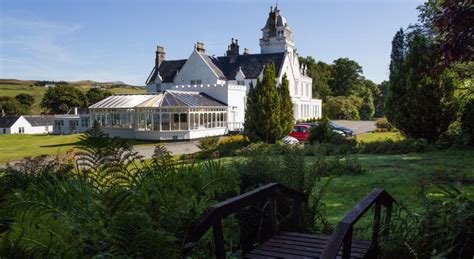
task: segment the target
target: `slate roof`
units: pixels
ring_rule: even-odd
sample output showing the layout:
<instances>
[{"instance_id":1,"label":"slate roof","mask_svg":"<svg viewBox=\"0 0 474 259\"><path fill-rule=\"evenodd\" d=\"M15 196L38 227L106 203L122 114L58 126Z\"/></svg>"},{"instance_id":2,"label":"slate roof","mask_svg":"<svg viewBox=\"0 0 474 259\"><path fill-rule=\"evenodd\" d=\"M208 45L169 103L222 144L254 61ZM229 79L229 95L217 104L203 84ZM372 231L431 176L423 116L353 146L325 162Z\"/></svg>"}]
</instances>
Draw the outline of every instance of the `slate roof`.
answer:
<instances>
[{"instance_id":1,"label":"slate roof","mask_svg":"<svg viewBox=\"0 0 474 259\"><path fill-rule=\"evenodd\" d=\"M91 106L89 108L142 108L173 107L226 107L227 105L203 93L195 92L168 90L168 91L151 94L116 95L108 97L102 101Z\"/></svg>"},{"instance_id":2,"label":"slate roof","mask_svg":"<svg viewBox=\"0 0 474 259\"><path fill-rule=\"evenodd\" d=\"M53 125L53 117L51 116L23 116L33 127L42 126L49 126Z\"/></svg>"},{"instance_id":3,"label":"slate roof","mask_svg":"<svg viewBox=\"0 0 474 259\"><path fill-rule=\"evenodd\" d=\"M19 116L3 116L5 117L0 117L0 128L9 128L21 117Z\"/></svg>"},{"instance_id":4,"label":"slate roof","mask_svg":"<svg viewBox=\"0 0 474 259\"><path fill-rule=\"evenodd\" d=\"M261 73L265 65L268 65L273 63L275 64L276 72L278 75L284 60L285 54L286 53L283 52L279 53L257 54L240 55L236 57L233 63L231 57L226 56L218 57L220 67L226 76L227 80L233 80L238 71L240 66L242 71L247 79L256 79Z\"/></svg>"},{"instance_id":5,"label":"slate roof","mask_svg":"<svg viewBox=\"0 0 474 259\"><path fill-rule=\"evenodd\" d=\"M255 54L239 55L232 58L227 56L215 57L205 55L201 55L204 59L218 76L221 79L234 80L240 66L242 71L247 79L256 79L261 73L264 66L269 64L274 63L276 68L276 72L279 73L283 64L285 53L281 51L281 53ZM173 82L176 72L181 69L187 60L171 60L169 61L163 61L158 69L154 68L146 83L152 82L157 78L157 70L162 78L162 82L165 83Z\"/></svg>"},{"instance_id":6,"label":"slate roof","mask_svg":"<svg viewBox=\"0 0 474 259\"><path fill-rule=\"evenodd\" d=\"M146 83L153 82L156 78L159 72L160 75L163 83L169 82L173 82L173 80L179 70L183 67L187 60L188 59L185 59L181 60L166 60L161 63L159 68L158 69L154 68L149 77Z\"/></svg>"}]
</instances>

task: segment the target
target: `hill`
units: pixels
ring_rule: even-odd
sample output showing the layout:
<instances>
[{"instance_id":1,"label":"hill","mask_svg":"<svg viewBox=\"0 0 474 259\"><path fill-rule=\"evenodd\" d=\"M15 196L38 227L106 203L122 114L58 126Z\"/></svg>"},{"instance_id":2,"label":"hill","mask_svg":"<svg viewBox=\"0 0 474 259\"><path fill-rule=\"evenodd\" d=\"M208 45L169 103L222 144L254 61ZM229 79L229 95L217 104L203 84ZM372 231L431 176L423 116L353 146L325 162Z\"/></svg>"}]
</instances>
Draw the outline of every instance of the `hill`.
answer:
<instances>
[{"instance_id":1,"label":"hill","mask_svg":"<svg viewBox=\"0 0 474 259\"><path fill-rule=\"evenodd\" d=\"M48 88L43 86L46 84L56 84L61 81L51 81L29 80L7 79L0 79L0 96L8 96L13 97L21 93L25 93L33 95L35 99L32 109L32 114L36 115L41 114L42 110L40 106L41 101ZM115 94L120 94L143 93L147 90L142 86L135 86L126 84L122 82L99 82L88 80L81 80L83 81L67 82L61 82L70 86L79 88L80 90L85 92L92 87L98 87L106 89Z\"/></svg>"}]
</instances>

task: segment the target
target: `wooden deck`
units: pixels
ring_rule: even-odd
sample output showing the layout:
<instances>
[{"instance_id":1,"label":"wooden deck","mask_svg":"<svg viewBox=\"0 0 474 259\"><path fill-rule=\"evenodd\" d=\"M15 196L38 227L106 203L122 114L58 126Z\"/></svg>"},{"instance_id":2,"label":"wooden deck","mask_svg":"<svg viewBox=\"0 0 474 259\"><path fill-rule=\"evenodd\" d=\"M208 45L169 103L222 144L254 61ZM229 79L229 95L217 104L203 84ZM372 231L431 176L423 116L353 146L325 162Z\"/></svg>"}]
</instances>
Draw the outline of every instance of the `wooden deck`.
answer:
<instances>
[{"instance_id":1,"label":"wooden deck","mask_svg":"<svg viewBox=\"0 0 474 259\"><path fill-rule=\"evenodd\" d=\"M392 207L394 200L387 192L380 188L375 188L360 202L339 222L331 235L313 235L294 232L280 232L277 201L279 197L286 197L293 200L290 218L293 226L292 231L301 231L303 222L302 203L307 203L308 195L276 183L271 183L212 206L205 211L196 224L194 229L189 235L186 241L187 255L191 255L193 247L210 228L212 228L214 240L215 255L217 259L224 259L226 255L222 223L222 219L236 212L257 202L268 201L271 221L271 238L253 247L245 254L243 258L320 258L327 259L340 258L345 259L374 257L380 237L387 239ZM364 214L372 207L374 208L374 220L371 240L359 240L353 238L353 227ZM382 206L385 207L385 217L382 223Z\"/></svg>"},{"instance_id":2,"label":"wooden deck","mask_svg":"<svg viewBox=\"0 0 474 259\"><path fill-rule=\"evenodd\" d=\"M282 232L256 247L246 255L243 258L292 258L296 259L303 258L320 258L329 240L329 236L321 235L313 235L289 232ZM353 240L352 245L350 258L365 258L371 246L371 241L363 240ZM341 247L336 258L342 258L342 249Z\"/></svg>"}]
</instances>

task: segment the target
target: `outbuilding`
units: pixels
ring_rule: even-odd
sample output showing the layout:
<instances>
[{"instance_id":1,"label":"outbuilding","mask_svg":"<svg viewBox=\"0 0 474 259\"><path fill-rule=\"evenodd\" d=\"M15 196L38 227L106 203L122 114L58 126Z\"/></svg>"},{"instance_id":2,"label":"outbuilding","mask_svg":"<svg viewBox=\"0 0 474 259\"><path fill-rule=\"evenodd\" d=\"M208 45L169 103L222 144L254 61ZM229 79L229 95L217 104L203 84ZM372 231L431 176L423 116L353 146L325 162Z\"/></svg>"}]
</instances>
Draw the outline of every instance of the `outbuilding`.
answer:
<instances>
[{"instance_id":1,"label":"outbuilding","mask_svg":"<svg viewBox=\"0 0 474 259\"><path fill-rule=\"evenodd\" d=\"M53 128L53 118L50 116L28 116L21 115L17 116L5 116L0 118L0 134L47 134L52 132Z\"/></svg>"}]
</instances>

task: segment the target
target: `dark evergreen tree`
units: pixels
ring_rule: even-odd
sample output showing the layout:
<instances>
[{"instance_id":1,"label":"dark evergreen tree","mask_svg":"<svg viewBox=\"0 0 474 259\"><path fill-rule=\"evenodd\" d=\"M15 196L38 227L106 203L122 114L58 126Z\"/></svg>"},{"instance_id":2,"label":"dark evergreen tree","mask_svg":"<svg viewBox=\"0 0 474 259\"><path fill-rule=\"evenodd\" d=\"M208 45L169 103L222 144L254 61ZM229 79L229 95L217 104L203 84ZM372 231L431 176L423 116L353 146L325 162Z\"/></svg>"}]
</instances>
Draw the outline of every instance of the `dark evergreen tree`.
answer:
<instances>
[{"instance_id":1,"label":"dark evergreen tree","mask_svg":"<svg viewBox=\"0 0 474 259\"><path fill-rule=\"evenodd\" d=\"M420 30L416 29L408 34L407 52L404 56L403 48L404 44L400 44L403 38L400 32L397 33L393 41L392 60L390 67L390 82L389 91L386 104L386 111L387 117L391 123L403 133L409 137L416 138L424 138L431 142L437 140L440 135L444 133L455 118L456 110L456 104L454 100L454 86L452 78L446 73L440 75L434 71L436 59L432 39Z\"/></svg>"},{"instance_id":2,"label":"dark evergreen tree","mask_svg":"<svg viewBox=\"0 0 474 259\"><path fill-rule=\"evenodd\" d=\"M282 134L285 135L289 134L293 129L294 123L294 119L293 106L290 95L289 88L289 84L286 73L282 79L282 83L279 89L280 90L281 106L281 122Z\"/></svg>"},{"instance_id":3,"label":"dark evergreen tree","mask_svg":"<svg viewBox=\"0 0 474 259\"><path fill-rule=\"evenodd\" d=\"M245 135L252 141L257 141L258 137L256 133L257 129L258 117L258 106L257 102L256 91L253 85L253 83L250 83L249 90L247 96L245 115L244 126ZM259 84L259 80L257 78L257 85Z\"/></svg>"},{"instance_id":4,"label":"dark evergreen tree","mask_svg":"<svg viewBox=\"0 0 474 259\"><path fill-rule=\"evenodd\" d=\"M360 115L361 119L366 120L371 120L373 117L375 112L374 101L374 100L371 89L367 87L365 87L362 91L360 95L360 97L363 101L360 110Z\"/></svg>"},{"instance_id":5,"label":"dark evergreen tree","mask_svg":"<svg viewBox=\"0 0 474 259\"><path fill-rule=\"evenodd\" d=\"M257 82L256 88L250 91L247 101L247 107L245 123L245 130L248 137L253 141L259 140L269 143L274 143L285 135L283 132L281 122L281 103L279 91L277 91L275 66L274 64L265 66L262 80Z\"/></svg>"}]
</instances>

